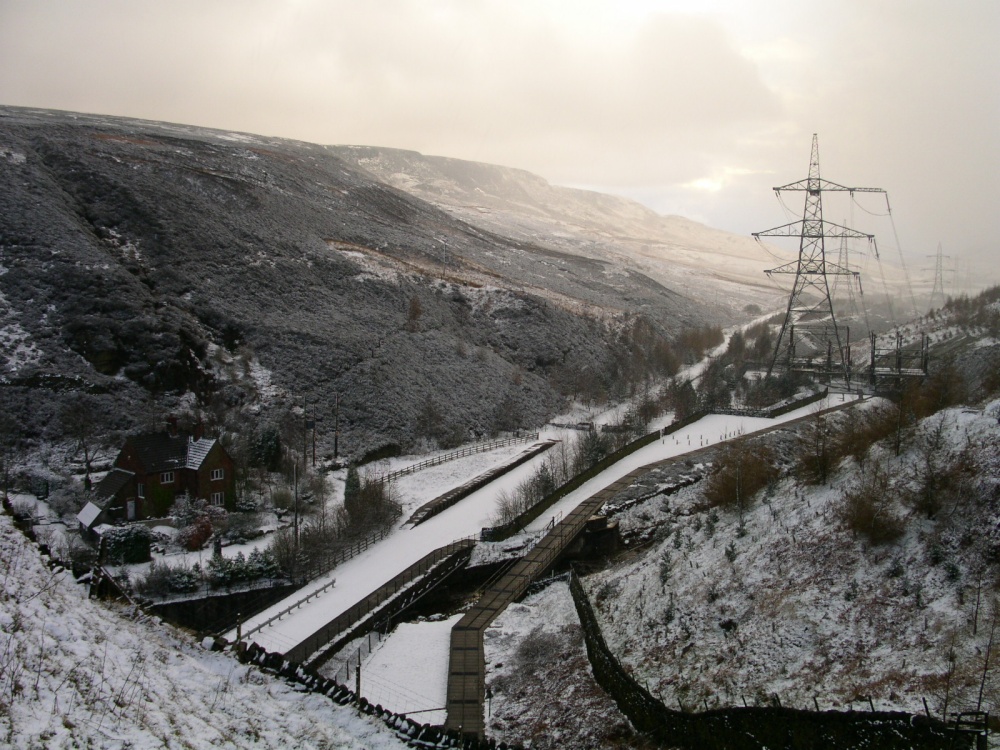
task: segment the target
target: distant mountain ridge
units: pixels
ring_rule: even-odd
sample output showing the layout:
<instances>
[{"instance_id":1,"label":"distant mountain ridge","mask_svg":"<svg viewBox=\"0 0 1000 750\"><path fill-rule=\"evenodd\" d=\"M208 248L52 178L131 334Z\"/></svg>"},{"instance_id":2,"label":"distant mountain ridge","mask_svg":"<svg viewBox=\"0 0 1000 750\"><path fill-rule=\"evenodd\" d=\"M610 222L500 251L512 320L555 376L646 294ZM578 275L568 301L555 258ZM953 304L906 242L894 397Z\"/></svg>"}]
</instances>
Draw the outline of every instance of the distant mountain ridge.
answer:
<instances>
[{"instance_id":1,"label":"distant mountain ridge","mask_svg":"<svg viewBox=\"0 0 1000 750\"><path fill-rule=\"evenodd\" d=\"M440 207L455 217L510 238L632 268L704 302L727 305L733 313L749 302L767 305L775 299L776 289L767 282L763 270L777 265L774 254L778 249L763 250L753 239L720 231L679 216L663 216L630 199L597 192L552 185L538 175L519 169L395 149L361 146L331 146L329 150L387 183Z\"/></svg>"}]
</instances>

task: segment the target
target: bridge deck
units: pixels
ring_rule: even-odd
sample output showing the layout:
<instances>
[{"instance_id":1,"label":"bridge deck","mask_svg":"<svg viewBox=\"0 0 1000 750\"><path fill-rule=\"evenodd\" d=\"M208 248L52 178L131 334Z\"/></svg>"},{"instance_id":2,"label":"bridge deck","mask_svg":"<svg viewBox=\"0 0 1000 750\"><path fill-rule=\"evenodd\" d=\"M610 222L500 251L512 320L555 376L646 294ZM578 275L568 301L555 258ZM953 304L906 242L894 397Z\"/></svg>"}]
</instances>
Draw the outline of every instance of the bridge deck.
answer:
<instances>
[{"instance_id":1,"label":"bridge deck","mask_svg":"<svg viewBox=\"0 0 1000 750\"><path fill-rule=\"evenodd\" d=\"M635 478L649 471L651 467L645 467L636 470L607 486L581 503L536 544L532 550L513 566L509 572L485 590L478 601L452 629L447 694L447 728L481 736L484 732L483 708L485 685L485 661L483 645L483 632L505 608L520 597L531 583L547 570L583 529L588 519L613 496L630 485Z\"/></svg>"},{"instance_id":2,"label":"bridge deck","mask_svg":"<svg viewBox=\"0 0 1000 750\"><path fill-rule=\"evenodd\" d=\"M499 580L485 590L478 601L452 629L446 706L447 712L446 728L460 731L466 735L485 736L483 709L485 696L485 680L484 631L507 606L518 599L532 582L548 569L583 529L586 523L606 502L646 473L677 462L693 460L718 448L718 443L647 464L629 472L582 501ZM757 437L815 417L811 414L783 420L771 426L753 432L747 437ZM820 414L853 407L857 400L824 409Z\"/></svg>"}]
</instances>

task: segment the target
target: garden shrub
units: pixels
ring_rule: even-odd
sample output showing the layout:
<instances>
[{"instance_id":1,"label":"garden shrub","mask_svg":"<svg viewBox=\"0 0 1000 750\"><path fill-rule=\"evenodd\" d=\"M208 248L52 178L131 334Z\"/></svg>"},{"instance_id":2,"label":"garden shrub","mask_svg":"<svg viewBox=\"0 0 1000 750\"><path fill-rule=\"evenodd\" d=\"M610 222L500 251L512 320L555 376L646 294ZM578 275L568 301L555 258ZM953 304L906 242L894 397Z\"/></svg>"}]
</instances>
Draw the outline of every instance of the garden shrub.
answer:
<instances>
[{"instance_id":1,"label":"garden shrub","mask_svg":"<svg viewBox=\"0 0 1000 750\"><path fill-rule=\"evenodd\" d=\"M150 560L150 548L151 534L148 528L139 524L131 524L123 526L114 527L105 531L102 537L105 545L105 564L129 564L146 562Z\"/></svg>"}]
</instances>

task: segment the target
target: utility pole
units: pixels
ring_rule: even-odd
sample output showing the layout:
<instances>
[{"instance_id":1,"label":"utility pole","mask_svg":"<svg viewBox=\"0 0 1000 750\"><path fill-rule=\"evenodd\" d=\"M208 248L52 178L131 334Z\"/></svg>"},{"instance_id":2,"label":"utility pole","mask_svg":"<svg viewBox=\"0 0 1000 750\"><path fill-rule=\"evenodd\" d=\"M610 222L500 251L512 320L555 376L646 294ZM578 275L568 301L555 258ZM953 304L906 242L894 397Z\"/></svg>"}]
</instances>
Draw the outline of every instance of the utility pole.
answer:
<instances>
[{"instance_id":1,"label":"utility pole","mask_svg":"<svg viewBox=\"0 0 1000 750\"><path fill-rule=\"evenodd\" d=\"M316 463L316 422L319 420L315 419L307 419L305 423L306 439L307 445L311 439L312 454L312 465L315 469Z\"/></svg>"},{"instance_id":2,"label":"utility pole","mask_svg":"<svg viewBox=\"0 0 1000 750\"><path fill-rule=\"evenodd\" d=\"M340 396L338 391L335 395L335 416L334 439L334 459L336 460L340 454L338 452L339 448L339 416Z\"/></svg>"},{"instance_id":3,"label":"utility pole","mask_svg":"<svg viewBox=\"0 0 1000 750\"><path fill-rule=\"evenodd\" d=\"M796 237L800 239L798 261L765 271L769 274L794 274L795 278L782 325L767 374L771 375L784 353L784 363L789 371L816 371L816 366L808 361L813 356L830 352L831 363L823 374L830 375L841 374L849 383L850 375L835 316L828 277L832 275L861 276L856 272L826 260L825 239L830 238L868 239L878 257L874 236L823 220L822 193L833 191L886 193L880 188L848 187L822 179L820 175L818 137L813 133L808 178L773 189L780 196L781 191L801 191L806 193L802 220L752 234L759 242L761 237ZM808 344L811 351L795 358L796 332L800 342Z\"/></svg>"}]
</instances>

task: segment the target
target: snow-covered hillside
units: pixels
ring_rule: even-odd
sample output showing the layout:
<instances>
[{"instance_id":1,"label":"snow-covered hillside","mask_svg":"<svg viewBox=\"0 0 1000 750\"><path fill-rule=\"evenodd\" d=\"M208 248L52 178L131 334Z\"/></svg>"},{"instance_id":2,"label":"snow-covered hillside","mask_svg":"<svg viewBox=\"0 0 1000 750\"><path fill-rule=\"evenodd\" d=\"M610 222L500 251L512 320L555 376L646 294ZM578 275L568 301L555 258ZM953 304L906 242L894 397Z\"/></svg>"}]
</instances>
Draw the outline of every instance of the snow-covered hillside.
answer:
<instances>
[{"instance_id":1,"label":"snow-covered hillside","mask_svg":"<svg viewBox=\"0 0 1000 750\"><path fill-rule=\"evenodd\" d=\"M783 294L767 281L763 271L794 259L788 251L771 246L765 249L752 239L717 230L679 216L663 216L631 200L612 195L552 185L541 177L523 170L387 148L339 146L329 150L397 188L436 205L456 217L496 234L525 242L535 243L566 253L612 262L616 267L636 269L668 287L683 289L684 294L734 314L751 302L769 308Z\"/></svg>"},{"instance_id":2,"label":"snow-covered hillside","mask_svg":"<svg viewBox=\"0 0 1000 750\"><path fill-rule=\"evenodd\" d=\"M368 750L406 747L383 725L318 695L298 692L278 679L185 640L174 629L129 609L87 599L87 587L75 583L67 570L47 568L38 552L3 514L0 518L0 746L16 748L211 748L283 747Z\"/></svg>"},{"instance_id":3,"label":"snow-covered hillside","mask_svg":"<svg viewBox=\"0 0 1000 750\"><path fill-rule=\"evenodd\" d=\"M789 476L768 488L744 510L708 507L701 484L664 499L652 499L622 514L622 529L657 526L656 542L641 553L625 558L587 579L587 588L603 622L604 635L615 652L666 704L696 707L770 703L776 695L784 706L829 709L869 708L924 711L924 698L935 716L977 706L989 640L1000 635L1000 600L996 595L1000 510L1000 400L979 409L950 407L902 431L898 458L893 435L874 445L860 463L849 456L831 470L825 482L814 484ZM815 449L816 434L836 434L845 424L830 420L821 426L806 424L776 448L788 462ZM1000 705L1000 677L991 661L986 676L982 707L994 713ZM860 525L849 512L848 499L868 491L875 515ZM846 413L846 423L864 421L863 415ZM871 531L887 521L884 536Z\"/></svg>"}]
</instances>

